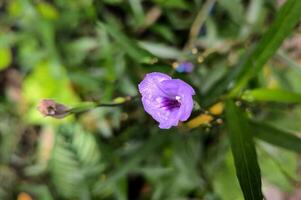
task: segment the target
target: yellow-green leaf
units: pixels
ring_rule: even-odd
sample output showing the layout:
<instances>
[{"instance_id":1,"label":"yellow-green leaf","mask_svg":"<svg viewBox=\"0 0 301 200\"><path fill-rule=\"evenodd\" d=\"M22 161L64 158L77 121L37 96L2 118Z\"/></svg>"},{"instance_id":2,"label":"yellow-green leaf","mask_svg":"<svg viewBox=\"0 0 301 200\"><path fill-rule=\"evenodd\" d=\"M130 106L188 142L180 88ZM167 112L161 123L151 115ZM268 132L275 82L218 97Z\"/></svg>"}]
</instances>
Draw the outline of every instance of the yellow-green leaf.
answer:
<instances>
[{"instance_id":1,"label":"yellow-green leaf","mask_svg":"<svg viewBox=\"0 0 301 200\"><path fill-rule=\"evenodd\" d=\"M2 70L6 68L11 64L12 58L11 50L8 48L0 48L0 70Z\"/></svg>"},{"instance_id":2,"label":"yellow-green leaf","mask_svg":"<svg viewBox=\"0 0 301 200\"><path fill-rule=\"evenodd\" d=\"M67 106L72 106L77 105L79 101L78 97L72 89L71 85L65 70L63 66L55 62L45 61L38 64L30 75L25 78L23 86L23 93L24 101L26 108L28 111L25 116L26 120L33 123L42 123L47 120L56 121L62 121L62 119L58 120L48 118L44 118L37 110L37 106L40 100L45 98L52 99Z\"/></svg>"},{"instance_id":3,"label":"yellow-green leaf","mask_svg":"<svg viewBox=\"0 0 301 200\"><path fill-rule=\"evenodd\" d=\"M301 103L301 94L296 93L289 91L277 89L272 89L258 88L260 89L249 90L243 93L242 98L243 99L247 101L267 101L271 102L290 103Z\"/></svg>"}]
</instances>

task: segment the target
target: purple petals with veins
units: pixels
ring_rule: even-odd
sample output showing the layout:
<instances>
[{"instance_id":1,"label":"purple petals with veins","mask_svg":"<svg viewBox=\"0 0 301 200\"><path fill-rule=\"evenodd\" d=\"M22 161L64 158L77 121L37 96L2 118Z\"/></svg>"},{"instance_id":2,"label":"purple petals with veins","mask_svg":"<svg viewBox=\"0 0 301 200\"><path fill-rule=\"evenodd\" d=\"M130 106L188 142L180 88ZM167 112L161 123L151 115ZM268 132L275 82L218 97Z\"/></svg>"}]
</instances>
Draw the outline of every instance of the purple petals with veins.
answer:
<instances>
[{"instance_id":1,"label":"purple petals with veins","mask_svg":"<svg viewBox=\"0 0 301 200\"><path fill-rule=\"evenodd\" d=\"M193 107L193 101L192 97L195 93L194 89L190 85L179 79L173 79L167 75L162 73L154 72L146 75L143 81L139 85L139 91L142 96L142 101L145 111L153 117L159 123L159 127L163 129L168 129L173 126L177 126L180 121L186 121L189 117L192 111Z\"/></svg>"},{"instance_id":2,"label":"purple petals with veins","mask_svg":"<svg viewBox=\"0 0 301 200\"><path fill-rule=\"evenodd\" d=\"M172 110L180 107L181 106L180 97L178 96L176 96L175 99L173 99L165 97L158 97L157 100L158 102L159 100L160 106L159 108L163 108L163 109L171 111Z\"/></svg>"}]
</instances>

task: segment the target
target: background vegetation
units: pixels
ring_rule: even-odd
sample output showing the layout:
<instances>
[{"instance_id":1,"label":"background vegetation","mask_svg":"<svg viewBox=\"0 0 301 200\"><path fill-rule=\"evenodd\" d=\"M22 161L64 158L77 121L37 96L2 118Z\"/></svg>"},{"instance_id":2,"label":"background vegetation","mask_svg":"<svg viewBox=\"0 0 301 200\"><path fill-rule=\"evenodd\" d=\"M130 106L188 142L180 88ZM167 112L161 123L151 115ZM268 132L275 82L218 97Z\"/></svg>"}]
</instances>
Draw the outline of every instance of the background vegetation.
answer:
<instances>
[{"instance_id":1,"label":"background vegetation","mask_svg":"<svg viewBox=\"0 0 301 200\"><path fill-rule=\"evenodd\" d=\"M300 162L301 142L297 136L301 129L301 81L301 51L300 20L301 0L278 1L270 0L67 0L5 0L0 3L0 199L17 199L21 200L40 199L44 200L61 199L151 199L155 200L208 199L238 200L243 199L262 199L262 191L266 199L300 199ZM137 85L147 72L160 71L182 79L191 84L197 92L195 100L198 104L189 121L169 130L160 130L154 120L144 112L139 97L119 107L103 107L59 120L42 116L36 109L39 101L44 98L50 98L71 107L86 101L112 102L120 97L138 96ZM183 61L192 62L195 67L192 73L179 73L174 69Z\"/></svg>"}]
</instances>

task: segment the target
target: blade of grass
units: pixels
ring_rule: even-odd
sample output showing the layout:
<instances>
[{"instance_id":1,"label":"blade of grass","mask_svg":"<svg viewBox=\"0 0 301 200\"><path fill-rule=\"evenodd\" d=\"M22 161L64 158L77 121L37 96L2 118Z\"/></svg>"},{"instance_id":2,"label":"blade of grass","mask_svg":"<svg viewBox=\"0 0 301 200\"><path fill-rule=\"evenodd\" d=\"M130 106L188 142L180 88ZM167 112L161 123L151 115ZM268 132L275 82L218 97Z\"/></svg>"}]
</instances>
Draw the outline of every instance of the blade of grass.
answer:
<instances>
[{"instance_id":1,"label":"blade of grass","mask_svg":"<svg viewBox=\"0 0 301 200\"><path fill-rule=\"evenodd\" d=\"M261 187L261 176L260 169L258 164L256 152L250 128L247 120L242 112L237 108L235 104L231 99L226 102L226 113L227 123L229 131L229 135L231 146L233 156L237 175L245 200L262 200L263 198Z\"/></svg>"},{"instance_id":2,"label":"blade of grass","mask_svg":"<svg viewBox=\"0 0 301 200\"><path fill-rule=\"evenodd\" d=\"M207 0L204 4L200 11L198 13L191 27L189 35L189 39L187 43L184 48L186 50L187 50L193 47L194 42L197 40L197 37L201 28L205 22L209 14L213 7L216 2L216 0Z\"/></svg>"},{"instance_id":3,"label":"blade of grass","mask_svg":"<svg viewBox=\"0 0 301 200\"><path fill-rule=\"evenodd\" d=\"M267 101L271 102L288 103L301 103L301 94L299 94L289 91L284 90L276 89L258 88L260 89L249 90L245 91L242 96L242 99L248 101L252 102L253 101Z\"/></svg>"},{"instance_id":4,"label":"blade of grass","mask_svg":"<svg viewBox=\"0 0 301 200\"><path fill-rule=\"evenodd\" d=\"M236 83L234 87L230 92L230 96L236 96L252 77L253 77L262 69L263 65L267 62L270 57L272 57L279 47L284 39L289 35L297 23L298 23L301 16L301 0L287 0L285 4L281 7L276 16L276 18L270 27L254 50L248 58L240 67L241 69L239 74L238 74Z\"/></svg>"},{"instance_id":5,"label":"blade of grass","mask_svg":"<svg viewBox=\"0 0 301 200\"><path fill-rule=\"evenodd\" d=\"M253 135L257 138L264 141L279 147L285 148L285 149L299 153L301 153L301 139L292 133L288 131L282 130L267 124L253 121L250 122L254 130Z\"/></svg>"},{"instance_id":6,"label":"blade of grass","mask_svg":"<svg viewBox=\"0 0 301 200\"><path fill-rule=\"evenodd\" d=\"M280 8L274 21L267 31L263 36L260 42L256 45L251 46L248 51L244 54L235 68L231 70L231 72L212 88L212 90L206 96L204 105L210 105L216 101L218 101L217 97L218 98L227 91L231 91L229 95L230 97L236 96L252 77L258 73L266 62L272 57L279 47L284 39L290 34L294 27L298 22L301 16L301 0L287 0L285 4Z\"/></svg>"},{"instance_id":7,"label":"blade of grass","mask_svg":"<svg viewBox=\"0 0 301 200\"><path fill-rule=\"evenodd\" d=\"M301 75L301 65L296 61L289 56L285 51L281 50L280 49L277 53L277 56L279 56L279 58L286 62L287 65L292 69Z\"/></svg>"}]
</instances>

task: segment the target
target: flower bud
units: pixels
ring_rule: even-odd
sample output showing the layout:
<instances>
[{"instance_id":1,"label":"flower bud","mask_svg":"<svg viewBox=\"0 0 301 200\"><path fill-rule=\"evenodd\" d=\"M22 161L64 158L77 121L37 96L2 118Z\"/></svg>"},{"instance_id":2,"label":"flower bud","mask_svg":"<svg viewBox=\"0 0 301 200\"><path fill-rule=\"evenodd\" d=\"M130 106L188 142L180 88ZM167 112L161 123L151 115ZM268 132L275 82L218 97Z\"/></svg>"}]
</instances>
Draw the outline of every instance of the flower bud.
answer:
<instances>
[{"instance_id":1,"label":"flower bud","mask_svg":"<svg viewBox=\"0 0 301 200\"><path fill-rule=\"evenodd\" d=\"M38 111L45 116L48 116L53 117L59 119L63 118L69 114L69 110L65 105L61 104L58 103L50 99L44 99L42 100L41 100L38 106Z\"/></svg>"},{"instance_id":2,"label":"flower bud","mask_svg":"<svg viewBox=\"0 0 301 200\"><path fill-rule=\"evenodd\" d=\"M175 70L180 73L191 73L193 71L194 67L193 63L189 62L180 62L182 63L177 63L175 66Z\"/></svg>"}]
</instances>

